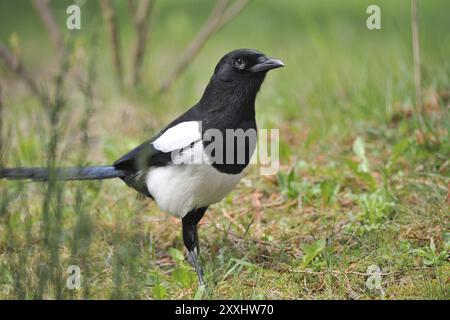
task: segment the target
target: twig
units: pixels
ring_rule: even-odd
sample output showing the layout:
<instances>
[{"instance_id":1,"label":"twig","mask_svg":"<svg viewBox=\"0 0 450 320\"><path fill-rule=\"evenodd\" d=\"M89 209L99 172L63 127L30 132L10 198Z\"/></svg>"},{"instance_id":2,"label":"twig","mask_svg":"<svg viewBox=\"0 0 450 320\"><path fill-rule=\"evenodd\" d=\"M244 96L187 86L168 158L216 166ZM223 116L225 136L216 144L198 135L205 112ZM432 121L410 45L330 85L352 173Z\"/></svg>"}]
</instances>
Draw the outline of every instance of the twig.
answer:
<instances>
[{"instance_id":1,"label":"twig","mask_svg":"<svg viewBox=\"0 0 450 320\"><path fill-rule=\"evenodd\" d=\"M136 4L134 0L128 0L127 2L128 8L132 17L132 22L135 23L136 6Z\"/></svg>"},{"instance_id":2,"label":"twig","mask_svg":"<svg viewBox=\"0 0 450 320\"><path fill-rule=\"evenodd\" d=\"M243 242L254 243L262 245L267 247L278 248L279 244L274 241L269 242L252 238L245 238L246 233L242 236L241 236L229 230L226 230L219 225L217 224L213 224L214 227L218 230L223 232L228 236L230 236L239 240L239 242Z\"/></svg>"},{"instance_id":3,"label":"twig","mask_svg":"<svg viewBox=\"0 0 450 320\"><path fill-rule=\"evenodd\" d=\"M3 142L4 144L3 135L3 121L4 117L3 112L2 91L2 86L0 81L0 169L3 165L4 147ZM1 215L1 211L0 213Z\"/></svg>"},{"instance_id":4,"label":"twig","mask_svg":"<svg viewBox=\"0 0 450 320\"><path fill-rule=\"evenodd\" d=\"M47 285L50 282L56 283L61 277L61 269L59 268L62 225L63 211L63 188L59 185L55 178L55 169L58 158L58 151L61 138L61 129L63 126L61 119L61 115L66 105L66 100L64 96L64 89L67 76L69 69L68 52L63 52L61 56L60 65L60 69L55 79L55 87L54 94L43 107L48 109L48 117L50 125L49 134L49 140L47 148L47 165L49 172L49 177L42 206L42 217L41 232L46 250L42 251L40 260L45 262L45 269L41 271L35 297L41 300L48 288ZM62 285L57 285L55 292L56 299L61 299L63 290ZM63 50L65 51L72 47L67 46Z\"/></svg>"},{"instance_id":5,"label":"twig","mask_svg":"<svg viewBox=\"0 0 450 320\"><path fill-rule=\"evenodd\" d=\"M231 223L238 227L242 232L246 233L246 230L242 225L235 221L235 219L230 216L225 209L222 209L222 213L226 219L230 221L230 223Z\"/></svg>"},{"instance_id":6,"label":"twig","mask_svg":"<svg viewBox=\"0 0 450 320\"><path fill-rule=\"evenodd\" d=\"M412 0L411 3L412 27L413 56L414 62L414 79L415 83L416 103L417 108L422 114L422 101L421 78L421 66L420 47L419 38L418 21L417 4L417 0Z\"/></svg>"},{"instance_id":7,"label":"twig","mask_svg":"<svg viewBox=\"0 0 450 320\"><path fill-rule=\"evenodd\" d=\"M4 61L6 66L20 78L24 81L32 92L42 100L43 96L36 83L26 69L24 65L21 60L17 56L12 54L8 49L8 48L0 43L0 58Z\"/></svg>"},{"instance_id":8,"label":"twig","mask_svg":"<svg viewBox=\"0 0 450 320\"><path fill-rule=\"evenodd\" d=\"M101 6L103 15L107 26L112 48L113 60L114 67L116 71L119 84L122 88L123 82L123 68L121 56L120 51L120 43L119 28L116 14L113 6L110 0L101 0Z\"/></svg>"},{"instance_id":9,"label":"twig","mask_svg":"<svg viewBox=\"0 0 450 320\"><path fill-rule=\"evenodd\" d=\"M33 0L34 5L43 23L49 34L54 47L57 53L59 58L61 59L64 51L64 45L59 29L50 9L48 0Z\"/></svg>"},{"instance_id":10,"label":"twig","mask_svg":"<svg viewBox=\"0 0 450 320\"><path fill-rule=\"evenodd\" d=\"M238 0L231 6L229 8L224 14L221 20L220 24L219 29L221 28L233 19L249 4L250 0Z\"/></svg>"},{"instance_id":11,"label":"twig","mask_svg":"<svg viewBox=\"0 0 450 320\"><path fill-rule=\"evenodd\" d=\"M261 206L262 208L266 208L275 207L285 204L286 201L285 201L284 197L280 197L278 200L266 203L262 203Z\"/></svg>"},{"instance_id":12,"label":"twig","mask_svg":"<svg viewBox=\"0 0 450 320\"><path fill-rule=\"evenodd\" d=\"M210 37L228 23L247 6L250 0L238 0L235 2L227 9L227 7L229 0L218 0L211 13L202 28L188 46L182 55L180 60L172 72L162 83L159 89L159 93L166 91L171 85L183 72L205 44Z\"/></svg>"},{"instance_id":13,"label":"twig","mask_svg":"<svg viewBox=\"0 0 450 320\"><path fill-rule=\"evenodd\" d=\"M432 135L435 141L439 141L440 139L436 132L434 127L428 120L425 114L425 110L423 102L423 97L421 81L421 60L420 51L419 30L419 26L418 7L417 0L411 0L411 9L412 31L413 52L414 68L414 76L416 101L415 106L415 116L419 123L420 130L424 135L426 137L425 133L427 129L428 133ZM425 141L428 146L429 144L427 138Z\"/></svg>"},{"instance_id":14,"label":"twig","mask_svg":"<svg viewBox=\"0 0 450 320\"><path fill-rule=\"evenodd\" d=\"M133 19L137 35L133 58L133 67L132 82L135 86L139 83L140 79L143 59L147 44L152 10L154 6L154 1L150 0L144 0L140 2L140 6L136 8L135 4L131 0L127 3L129 3L130 10L134 10Z\"/></svg>"},{"instance_id":15,"label":"twig","mask_svg":"<svg viewBox=\"0 0 450 320\"><path fill-rule=\"evenodd\" d=\"M388 276L396 274L402 274L410 271L417 270L428 270L432 268L424 267L414 267L416 268L405 269L389 272L372 273L362 272L350 271L344 270L346 271L332 270L321 271L303 270L297 270L290 268L288 270L284 270L285 272L298 273L308 274L319 275L329 274L342 275L348 275L369 276L373 276L374 274L382 276Z\"/></svg>"}]
</instances>

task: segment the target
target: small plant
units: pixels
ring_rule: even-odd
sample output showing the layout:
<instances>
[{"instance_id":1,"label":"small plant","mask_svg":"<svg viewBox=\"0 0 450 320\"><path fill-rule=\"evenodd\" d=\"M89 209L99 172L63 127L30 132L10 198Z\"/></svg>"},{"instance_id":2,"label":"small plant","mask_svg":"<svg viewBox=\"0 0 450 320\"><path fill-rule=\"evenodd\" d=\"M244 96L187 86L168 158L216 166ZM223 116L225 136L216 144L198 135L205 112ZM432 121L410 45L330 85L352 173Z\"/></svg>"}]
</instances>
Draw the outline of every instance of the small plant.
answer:
<instances>
[{"instance_id":1,"label":"small plant","mask_svg":"<svg viewBox=\"0 0 450 320\"><path fill-rule=\"evenodd\" d=\"M336 180L332 178L323 180L317 183L305 180L298 176L295 170L306 165L300 161L296 167L292 169L289 173L281 172L278 173L278 181L281 192L286 198L295 199L302 198L302 202L309 205L314 203L314 201L321 200L323 205L327 206L331 204L335 201L337 192L339 191L340 185Z\"/></svg>"},{"instance_id":2,"label":"small plant","mask_svg":"<svg viewBox=\"0 0 450 320\"><path fill-rule=\"evenodd\" d=\"M167 291L167 289L159 282L157 282L153 287L152 291L153 297L154 299L158 299L160 300L165 298Z\"/></svg>"},{"instance_id":3,"label":"small plant","mask_svg":"<svg viewBox=\"0 0 450 320\"><path fill-rule=\"evenodd\" d=\"M353 144L352 149L358 161L354 161L350 159L347 160L347 164L353 173L366 187L368 191L373 192L377 189L377 183L376 181L370 172L370 168L369 161L366 155L366 146L364 141L362 137L357 137Z\"/></svg>"},{"instance_id":4,"label":"small plant","mask_svg":"<svg viewBox=\"0 0 450 320\"><path fill-rule=\"evenodd\" d=\"M430 246L418 249L414 249L412 252L423 259L423 264L427 266L440 266L444 264L448 260L449 256L450 245L450 241L446 241L446 242L442 251L437 251L437 249L433 238L431 236L429 245Z\"/></svg>"},{"instance_id":5,"label":"small plant","mask_svg":"<svg viewBox=\"0 0 450 320\"><path fill-rule=\"evenodd\" d=\"M327 206L330 205L336 201L336 196L340 188L340 186L337 182L337 181L332 179L323 180L320 184L321 197L322 197L323 204Z\"/></svg>"},{"instance_id":6,"label":"small plant","mask_svg":"<svg viewBox=\"0 0 450 320\"><path fill-rule=\"evenodd\" d=\"M172 276L176 283L182 287L187 288L191 286L195 281L195 276L190 271L190 266L186 263L184 255L176 248L169 249L169 254L176 263L176 268L172 272Z\"/></svg>"},{"instance_id":7,"label":"small plant","mask_svg":"<svg viewBox=\"0 0 450 320\"><path fill-rule=\"evenodd\" d=\"M357 137L354 142L352 148L355 155L358 158L359 162L358 168L357 168L359 172L364 172L368 173L369 171L369 162L366 156L365 143L362 137Z\"/></svg>"},{"instance_id":8,"label":"small plant","mask_svg":"<svg viewBox=\"0 0 450 320\"><path fill-rule=\"evenodd\" d=\"M278 173L278 181L281 192L285 197L293 199L297 198L301 191L301 184L298 180L297 182L296 179L295 169L290 169L292 170L288 173L287 173L280 171Z\"/></svg>"},{"instance_id":9,"label":"small plant","mask_svg":"<svg viewBox=\"0 0 450 320\"><path fill-rule=\"evenodd\" d=\"M231 258L229 264L231 266L225 274L225 277L232 274L237 275L244 269L247 270L256 270L260 268L256 265L250 262L246 259L243 259Z\"/></svg>"},{"instance_id":10,"label":"small plant","mask_svg":"<svg viewBox=\"0 0 450 320\"><path fill-rule=\"evenodd\" d=\"M321 259L320 254L325 250L326 246L326 240L324 239L320 239L316 241L303 247L304 254L302 263L303 267L306 267L310 265L314 269L320 269L324 263L325 262Z\"/></svg>"},{"instance_id":11,"label":"small plant","mask_svg":"<svg viewBox=\"0 0 450 320\"><path fill-rule=\"evenodd\" d=\"M358 199L359 206L361 211L355 216L351 213L349 213L350 219L353 221L346 227L348 228L357 230L357 232L362 233L370 232L379 228L389 217L392 213L394 209L394 202L389 199L380 192L370 194L365 194L361 195Z\"/></svg>"}]
</instances>

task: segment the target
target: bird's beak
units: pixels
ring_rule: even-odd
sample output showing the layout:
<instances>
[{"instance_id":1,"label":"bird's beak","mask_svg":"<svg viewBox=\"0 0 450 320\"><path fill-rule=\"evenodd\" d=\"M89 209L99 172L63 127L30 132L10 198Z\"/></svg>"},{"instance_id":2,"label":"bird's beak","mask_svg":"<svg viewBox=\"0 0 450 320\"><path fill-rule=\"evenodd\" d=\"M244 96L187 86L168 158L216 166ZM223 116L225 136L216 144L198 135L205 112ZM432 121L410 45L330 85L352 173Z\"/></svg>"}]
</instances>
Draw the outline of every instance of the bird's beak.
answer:
<instances>
[{"instance_id":1,"label":"bird's beak","mask_svg":"<svg viewBox=\"0 0 450 320\"><path fill-rule=\"evenodd\" d=\"M286 65L280 60L275 58L266 58L265 60L253 66L249 69L252 72L259 72L268 71L272 69L283 67Z\"/></svg>"}]
</instances>

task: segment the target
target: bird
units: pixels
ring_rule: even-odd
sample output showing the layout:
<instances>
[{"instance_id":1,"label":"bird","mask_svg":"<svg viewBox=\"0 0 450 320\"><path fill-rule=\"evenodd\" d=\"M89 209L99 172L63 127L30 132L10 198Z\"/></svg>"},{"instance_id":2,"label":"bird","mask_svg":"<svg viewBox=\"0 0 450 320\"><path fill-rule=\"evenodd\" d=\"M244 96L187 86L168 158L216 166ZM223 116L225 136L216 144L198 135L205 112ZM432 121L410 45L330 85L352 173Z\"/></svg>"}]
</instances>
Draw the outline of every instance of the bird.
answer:
<instances>
[{"instance_id":1,"label":"bird","mask_svg":"<svg viewBox=\"0 0 450 320\"><path fill-rule=\"evenodd\" d=\"M171 122L151 138L139 145L110 165L85 167L62 167L56 168L34 167L0 168L0 178L15 180L26 179L37 181L60 180L98 180L119 178L141 195L153 199L158 207L163 211L181 219L183 243L187 250L187 259L196 271L199 285L205 285L203 270L199 260L200 248L197 227L209 206L219 202L234 189L242 177L256 148L256 140L257 126L255 116L255 100L268 71L286 66L280 59L269 57L256 49L236 49L224 55L215 66L214 71L199 101L193 106Z\"/></svg>"}]
</instances>

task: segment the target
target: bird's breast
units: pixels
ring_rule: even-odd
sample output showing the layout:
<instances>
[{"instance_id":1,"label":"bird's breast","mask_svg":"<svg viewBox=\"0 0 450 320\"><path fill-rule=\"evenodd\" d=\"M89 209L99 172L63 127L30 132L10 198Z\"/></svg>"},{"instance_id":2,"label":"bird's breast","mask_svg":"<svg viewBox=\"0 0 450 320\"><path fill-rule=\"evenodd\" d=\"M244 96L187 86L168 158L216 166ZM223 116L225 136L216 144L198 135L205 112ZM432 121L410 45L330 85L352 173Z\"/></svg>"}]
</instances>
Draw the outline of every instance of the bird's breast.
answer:
<instances>
[{"instance_id":1,"label":"bird's breast","mask_svg":"<svg viewBox=\"0 0 450 320\"><path fill-rule=\"evenodd\" d=\"M241 172L247 167L256 148L257 142L257 130L256 123L254 119L243 121L239 118L232 121L228 120L221 123L216 123L210 127L205 129L203 133L203 143L204 151L210 159L213 167L222 173L237 174Z\"/></svg>"},{"instance_id":2,"label":"bird's breast","mask_svg":"<svg viewBox=\"0 0 450 320\"><path fill-rule=\"evenodd\" d=\"M238 183L244 173L234 174L229 174L220 172L210 165L204 163L202 164L175 164L162 167L156 167L150 168L146 178L147 187L149 192L152 196L160 209L172 215L182 218L191 210L211 205L220 201L229 194Z\"/></svg>"},{"instance_id":3,"label":"bird's breast","mask_svg":"<svg viewBox=\"0 0 450 320\"><path fill-rule=\"evenodd\" d=\"M172 163L166 166L152 167L147 171L146 182L148 190L160 209L173 215L181 218L191 210L205 207L218 202L228 195L237 184L243 175L242 171L236 174L225 173L218 170L211 164L211 160L205 151L201 140L188 147L173 153L172 156Z\"/></svg>"}]
</instances>

